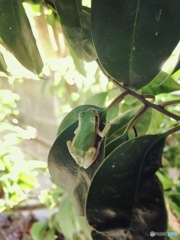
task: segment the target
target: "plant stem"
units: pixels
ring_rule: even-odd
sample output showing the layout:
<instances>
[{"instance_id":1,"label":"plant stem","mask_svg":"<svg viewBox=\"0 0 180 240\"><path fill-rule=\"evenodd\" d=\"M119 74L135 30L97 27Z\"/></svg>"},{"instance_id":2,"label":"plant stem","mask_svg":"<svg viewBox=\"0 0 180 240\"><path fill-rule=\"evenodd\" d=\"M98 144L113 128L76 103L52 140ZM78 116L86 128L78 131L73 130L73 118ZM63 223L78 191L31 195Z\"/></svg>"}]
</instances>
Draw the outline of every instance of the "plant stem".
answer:
<instances>
[{"instance_id":1,"label":"plant stem","mask_svg":"<svg viewBox=\"0 0 180 240\"><path fill-rule=\"evenodd\" d=\"M122 101L128 93L128 91L125 91L123 92L115 99L114 100L107 108L108 110L112 108L114 106Z\"/></svg>"},{"instance_id":2,"label":"plant stem","mask_svg":"<svg viewBox=\"0 0 180 240\"><path fill-rule=\"evenodd\" d=\"M180 100L178 99L176 100L169 101L162 103L161 102L161 106L163 106L163 107L171 105L180 103Z\"/></svg>"},{"instance_id":3,"label":"plant stem","mask_svg":"<svg viewBox=\"0 0 180 240\"><path fill-rule=\"evenodd\" d=\"M174 133L180 131L180 126L177 126L173 128L168 131L167 134L169 135Z\"/></svg>"},{"instance_id":4,"label":"plant stem","mask_svg":"<svg viewBox=\"0 0 180 240\"><path fill-rule=\"evenodd\" d=\"M133 127L138 119L147 111L148 107L149 106L144 106L138 113L138 114L134 116L132 120L130 122L127 128L127 130L128 130Z\"/></svg>"},{"instance_id":5,"label":"plant stem","mask_svg":"<svg viewBox=\"0 0 180 240\"><path fill-rule=\"evenodd\" d=\"M180 116L177 116L177 115L170 112L163 108L165 107L161 105L157 105L153 103L146 100L144 96L133 91L123 86L119 83L112 79L110 79L112 82L124 92L126 92L126 96L128 94L134 97L143 103L145 106L150 107L170 117L176 120L177 121L179 121L180 120Z\"/></svg>"}]
</instances>

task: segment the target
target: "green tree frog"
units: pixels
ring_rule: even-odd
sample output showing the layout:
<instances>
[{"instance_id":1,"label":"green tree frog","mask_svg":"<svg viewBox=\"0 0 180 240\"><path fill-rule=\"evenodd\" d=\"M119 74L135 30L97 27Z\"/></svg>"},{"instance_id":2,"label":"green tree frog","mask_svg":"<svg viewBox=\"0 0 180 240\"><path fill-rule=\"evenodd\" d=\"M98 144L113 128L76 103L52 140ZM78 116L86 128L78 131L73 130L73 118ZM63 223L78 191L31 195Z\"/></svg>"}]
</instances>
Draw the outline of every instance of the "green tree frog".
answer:
<instances>
[{"instance_id":1,"label":"green tree frog","mask_svg":"<svg viewBox=\"0 0 180 240\"><path fill-rule=\"evenodd\" d=\"M92 108L90 108L86 111L82 112L79 113L78 118L78 126L77 128L74 132L75 135L72 141L67 141L67 146L70 153L73 158L76 162L77 164L86 169L91 166L91 165L96 159L99 153L100 147L103 140L103 139L108 132L110 128L110 124L108 123L107 123L102 131L99 130L100 120L99 115L96 109Z\"/></svg>"}]
</instances>

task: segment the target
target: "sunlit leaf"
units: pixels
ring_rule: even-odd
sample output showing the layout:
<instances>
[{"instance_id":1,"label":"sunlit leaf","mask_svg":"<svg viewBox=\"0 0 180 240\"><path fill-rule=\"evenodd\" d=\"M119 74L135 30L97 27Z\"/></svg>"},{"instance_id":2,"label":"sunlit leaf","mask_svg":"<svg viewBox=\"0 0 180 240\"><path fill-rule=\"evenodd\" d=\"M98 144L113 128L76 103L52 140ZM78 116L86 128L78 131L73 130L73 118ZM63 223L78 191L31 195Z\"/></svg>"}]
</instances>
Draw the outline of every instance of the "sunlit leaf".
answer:
<instances>
[{"instance_id":1,"label":"sunlit leaf","mask_svg":"<svg viewBox=\"0 0 180 240\"><path fill-rule=\"evenodd\" d=\"M179 41L180 37L179 25L180 19L180 7L179 0L174 0L170 2L169 0L151 0L147 1L129 0L116 1L106 0L92 0L92 31L93 39L99 60L102 66L107 73L118 82L122 83L127 87L138 89L146 85L160 72L162 65L170 55Z\"/></svg>"},{"instance_id":2,"label":"sunlit leaf","mask_svg":"<svg viewBox=\"0 0 180 240\"><path fill-rule=\"evenodd\" d=\"M96 59L96 54L93 43L91 33L91 20L90 9L81 5L81 1L79 0L71 0L67 2L66 0L60 0L62 1L55 0L55 4L58 14L59 14L64 34L71 47L75 52L77 56L87 61L91 61Z\"/></svg>"},{"instance_id":3,"label":"sunlit leaf","mask_svg":"<svg viewBox=\"0 0 180 240\"><path fill-rule=\"evenodd\" d=\"M23 66L24 66L29 70L35 73L40 73L42 69L43 65L38 49L36 43L35 39L32 32L30 24L27 17L24 9L20 0L9 0L3 1L5 0L0 0L0 36L4 42Z\"/></svg>"},{"instance_id":4,"label":"sunlit leaf","mask_svg":"<svg viewBox=\"0 0 180 240\"><path fill-rule=\"evenodd\" d=\"M174 80L172 76L171 76L167 73L163 72L160 72L149 84L142 88L142 93L145 94L153 94L155 95L163 93L168 93L174 91L178 91L180 88L180 84Z\"/></svg>"},{"instance_id":5,"label":"sunlit leaf","mask_svg":"<svg viewBox=\"0 0 180 240\"><path fill-rule=\"evenodd\" d=\"M87 104L89 103L90 105L90 103L97 106L101 106L106 107L104 106L106 98L108 94L108 92L101 92L93 95L89 98L88 99L86 102Z\"/></svg>"}]
</instances>

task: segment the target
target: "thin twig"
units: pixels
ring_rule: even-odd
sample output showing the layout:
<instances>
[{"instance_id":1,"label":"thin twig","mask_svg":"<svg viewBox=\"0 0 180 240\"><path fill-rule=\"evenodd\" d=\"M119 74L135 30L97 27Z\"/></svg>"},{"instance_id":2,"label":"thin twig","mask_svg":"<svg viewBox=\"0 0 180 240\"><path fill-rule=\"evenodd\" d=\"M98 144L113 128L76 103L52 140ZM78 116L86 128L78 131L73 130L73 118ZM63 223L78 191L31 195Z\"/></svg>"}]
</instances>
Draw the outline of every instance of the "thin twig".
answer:
<instances>
[{"instance_id":1,"label":"thin twig","mask_svg":"<svg viewBox=\"0 0 180 240\"><path fill-rule=\"evenodd\" d=\"M167 132L165 133L168 135L174 134L176 132L180 131L180 126L177 126L171 129Z\"/></svg>"},{"instance_id":2,"label":"thin twig","mask_svg":"<svg viewBox=\"0 0 180 240\"><path fill-rule=\"evenodd\" d=\"M162 103L161 102L161 106L165 107L171 105L180 103L180 99L178 99L176 100L169 101Z\"/></svg>"},{"instance_id":3,"label":"thin twig","mask_svg":"<svg viewBox=\"0 0 180 240\"><path fill-rule=\"evenodd\" d=\"M177 121L179 121L180 120L180 116L176 116L178 115L172 113L172 112L167 111L163 106L154 104L154 103L147 101L144 97L144 96L137 93L123 86L119 83L112 79L111 80L112 82L121 89L121 91L125 92L130 95L134 97L143 103L145 106L150 107L174 119Z\"/></svg>"},{"instance_id":4,"label":"thin twig","mask_svg":"<svg viewBox=\"0 0 180 240\"><path fill-rule=\"evenodd\" d=\"M128 130L133 127L138 119L147 111L148 107L146 106L144 106L137 114L137 116L136 114L130 122L127 128L127 130Z\"/></svg>"},{"instance_id":5,"label":"thin twig","mask_svg":"<svg viewBox=\"0 0 180 240\"><path fill-rule=\"evenodd\" d=\"M121 102L125 97L128 93L128 91L125 91L123 92L115 99L114 100L107 108L108 110L112 108L114 106Z\"/></svg>"}]
</instances>

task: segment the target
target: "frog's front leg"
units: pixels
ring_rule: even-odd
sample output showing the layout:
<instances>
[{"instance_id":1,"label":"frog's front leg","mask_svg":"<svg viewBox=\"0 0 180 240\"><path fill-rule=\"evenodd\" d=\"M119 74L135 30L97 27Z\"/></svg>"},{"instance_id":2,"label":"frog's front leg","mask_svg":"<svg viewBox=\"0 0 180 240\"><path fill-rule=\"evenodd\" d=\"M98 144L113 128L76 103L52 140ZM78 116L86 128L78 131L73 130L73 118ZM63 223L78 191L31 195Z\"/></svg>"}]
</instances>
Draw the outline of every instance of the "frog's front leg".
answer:
<instances>
[{"instance_id":1,"label":"frog's front leg","mask_svg":"<svg viewBox=\"0 0 180 240\"><path fill-rule=\"evenodd\" d=\"M102 138L104 138L107 134L110 129L111 126L109 122L107 124L106 122L104 129L102 131L98 130L98 135Z\"/></svg>"}]
</instances>

